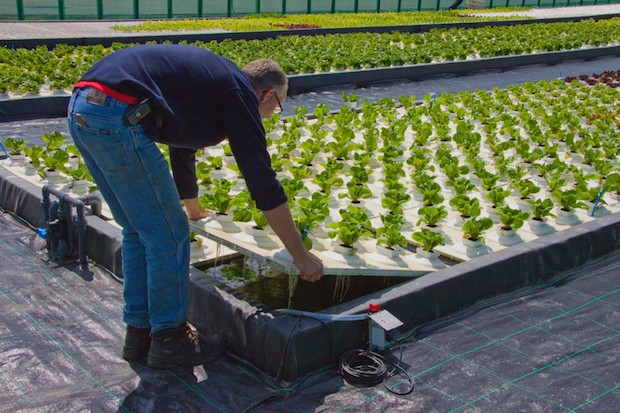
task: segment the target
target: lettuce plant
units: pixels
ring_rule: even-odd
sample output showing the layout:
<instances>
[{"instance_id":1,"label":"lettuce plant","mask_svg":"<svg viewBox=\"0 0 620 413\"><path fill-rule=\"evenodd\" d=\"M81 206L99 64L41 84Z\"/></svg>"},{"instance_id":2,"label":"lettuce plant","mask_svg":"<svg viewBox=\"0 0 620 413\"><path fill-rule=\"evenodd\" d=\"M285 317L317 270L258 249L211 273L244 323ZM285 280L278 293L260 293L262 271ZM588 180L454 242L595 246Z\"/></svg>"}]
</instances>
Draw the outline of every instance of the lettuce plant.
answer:
<instances>
[{"instance_id":1,"label":"lettuce plant","mask_svg":"<svg viewBox=\"0 0 620 413\"><path fill-rule=\"evenodd\" d=\"M25 140L21 139L14 139L10 137L7 137L5 141L5 146L6 146L12 149L9 153L10 157L12 155L17 155L22 153L27 146Z\"/></svg>"},{"instance_id":2,"label":"lettuce plant","mask_svg":"<svg viewBox=\"0 0 620 413\"><path fill-rule=\"evenodd\" d=\"M39 168L41 163L41 159L40 159L44 152L44 150L41 146L35 145L30 148L28 147L24 147L24 151L32 163L33 167L38 169Z\"/></svg>"},{"instance_id":3,"label":"lettuce plant","mask_svg":"<svg viewBox=\"0 0 620 413\"><path fill-rule=\"evenodd\" d=\"M344 182L343 182L342 178L335 176L327 171L323 171L316 175L314 177L311 182L319 186L322 192L326 195L330 195L332 187L338 187L342 186Z\"/></svg>"},{"instance_id":4,"label":"lettuce plant","mask_svg":"<svg viewBox=\"0 0 620 413\"><path fill-rule=\"evenodd\" d=\"M479 200L476 198L470 198L465 195L461 195L455 197L450 200L450 205L456 208L463 218L470 218L479 216L481 214L481 210Z\"/></svg>"},{"instance_id":5,"label":"lettuce plant","mask_svg":"<svg viewBox=\"0 0 620 413\"><path fill-rule=\"evenodd\" d=\"M268 226L268 223L262 211L257 208L252 208L250 212L255 224L255 228L263 229Z\"/></svg>"},{"instance_id":6,"label":"lettuce plant","mask_svg":"<svg viewBox=\"0 0 620 413\"><path fill-rule=\"evenodd\" d=\"M522 199L527 199L533 194L540 192L541 188L535 185L532 181L526 180L522 180L515 182L513 184L518 191Z\"/></svg>"},{"instance_id":7,"label":"lettuce plant","mask_svg":"<svg viewBox=\"0 0 620 413\"><path fill-rule=\"evenodd\" d=\"M44 164L48 169L52 170L56 170L65 171L66 169L64 165L68 161L69 155L63 150L59 149L55 151L50 155L42 155L42 160Z\"/></svg>"},{"instance_id":8,"label":"lettuce plant","mask_svg":"<svg viewBox=\"0 0 620 413\"><path fill-rule=\"evenodd\" d=\"M478 191L477 187L466 177L460 177L453 180L449 180L446 182L446 186L453 188L457 196L466 194L474 191Z\"/></svg>"},{"instance_id":9,"label":"lettuce plant","mask_svg":"<svg viewBox=\"0 0 620 413\"><path fill-rule=\"evenodd\" d=\"M293 175L293 179L300 181L306 178L311 176L313 173L311 169L305 165L301 165L299 166L289 166L288 171Z\"/></svg>"},{"instance_id":10,"label":"lettuce plant","mask_svg":"<svg viewBox=\"0 0 620 413\"><path fill-rule=\"evenodd\" d=\"M287 196L289 205L293 209L295 205L295 199L299 193L302 189L308 191L307 187L306 187L302 181L294 179L284 178L280 180L280 182Z\"/></svg>"},{"instance_id":11,"label":"lettuce plant","mask_svg":"<svg viewBox=\"0 0 620 413\"><path fill-rule=\"evenodd\" d=\"M412 233L412 240L421 245L423 249L428 252L433 252L436 247L440 245L445 245L445 234L433 232L432 230L425 228L420 229L422 230Z\"/></svg>"},{"instance_id":12,"label":"lettuce plant","mask_svg":"<svg viewBox=\"0 0 620 413\"><path fill-rule=\"evenodd\" d=\"M399 192L403 191L404 187L405 186L401 183L399 178L387 174L385 179L378 180L383 183L388 191L389 192Z\"/></svg>"},{"instance_id":13,"label":"lettuce plant","mask_svg":"<svg viewBox=\"0 0 620 413\"><path fill-rule=\"evenodd\" d=\"M358 185L350 181L347 185L348 189L346 193L342 193L337 196L341 199L346 198L350 199L352 203L359 203L361 199L366 199L371 197L372 193L368 186L365 184Z\"/></svg>"},{"instance_id":14,"label":"lettuce plant","mask_svg":"<svg viewBox=\"0 0 620 413\"><path fill-rule=\"evenodd\" d=\"M351 177L351 182L357 185L366 184L369 180L370 175L374 172L372 169L367 169L363 167L357 166L352 166L349 170L345 172L345 176L346 175Z\"/></svg>"},{"instance_id":15,"label":"lettuce plant","mask_svg":"<svg viewBox=\"0 0 620 413\"><path fill-rule=\"evenodd\" d=\"M418 210L418 214L420 218L416 225L420 226L421 223L425 223L428 227L436 227L440 220L448 216L448 212L445 207L442 205L438 207L428 206L423 207Z\"/></svg>"},{"instance_id":16,"label":"lettuce plant","mask_svg":"<svg viewBox=\"0 0 620 413\"><path fill-rule=\"evenodd\" d=\"M223 163L221 156L207 156L207 161L211 167L215 170L221 170Z\"/></svg>"},{"instance_id":17,"label":"lettuce plant","mask_svg":"<svg viewBox=\"0 0 620 413\"><path fill-rule=\"evenodd\" d=\"M327 172L332 175L337 175L344 167L344 163L340 162L334 158L330 158L324 163L320 163L320 164L325 170Z\"/></svg>"},{"instance_id":18,"label":"lettuce plant","mask_svg":"<svg viewBox=\"0 0 620 413\"><path fill-rule=\"evenodd\" d=\"M423 199L422 201L424 206L433 206L438 205L444 202L445 198L442 194L442 188L437 182L433 182L427 185L417 187L417 191L421 194Z\"/></svg>"},{"instance_id":19,"label":"lettuce plant","mask_svg":"<svg viewBox=\"0 0 620 413\"><path fill-rule=\"evenodd\" d=\"M381 201L383 207L388 210L394 215L403 215L403 210L402 205L410 201L411 195L401 192L391 191L386 193Z\"/></svg>"},{"instance_id":20,"label":"lettuce plant","mask_svg":"<svg viewBox=\"0 0 620 413\"><path fill-rule=\"evenodd\" d=\"M59 132L55 131L50 133L45 133L42 137L43 141L47 143L45 150L45 154L49 154L59 149L66 140L66 138Z\"/></svg>"},{"instance_id":21,"label":"lettuce plant","mask_svg":"<svg viewBox=\"0 0 620 413\"><path fill-rule=\"evenodd\" d=\"M373 234L367 229L370 225L368 218L364 210L362 210L350 205L348 210L341 209L340 212L342 220L338 222L334 222L328 225L333 229L327 233L330 238L338 238L342 244L346 247L352 248L354 243L358 241L362 237L372 237Z\"/></svg>"},{"instance_id":22,"label":"lettuce plant","mask_svg":"<svg viewBox=\"0 0 620 413\"><path fill-rule=\"evenodd\" d=\"M498 181L500 180L500 176L487 171L484 168L476 172L477 177L482 180L482 189L489 191L493 189Z\"/></svg>"},{"instance_id":23,"label":"lettuce plant","mask_svg":"<svg viewBox=\"0 0 620 413\"><path fill-rule=\"evenodd\" d=\"M462 175L466 175L469 171L469 167L465 165L459 166L457 159L456 162L450 162L440 165L445 175L450 181L454 181Z\"/></svg>"},{"instance_id":24,"label":"lettuce plant","mask_svg":"<svg viewBox=\"0 0 620 413\"><path fill-rule=\"evenodd\" d=\"M208 192L202 195L199 199L202 209L210 209L215 211L220 215L226 214L233 207L238 205L245 204L244 197L240 196L233 197L229 194L231 189L236 185L237 181L229 181L225 179L217 180L219 179L213 179L212 192Z\"/></svg>"},{"instance_id":25,"label":"lettuce plant","mask_svg":"<svg viewBox=\"0 0 620 413\"><path fill-rule=\"evenodd\" d=\"M261 120L266 133L267 134L273 131L277 125L277 124L280 119L281 115L277 113L274 113L270 118Z\"/></svg>"},{"instance_id":26,"label":"lettuce plant","mask_svg":"<svg viewBox=\"0 0 620 413\"><path fill-rule=\"evenodd\" d=\"M386 244L388 248L392 249L397 246L407 247L407 240L400 232L406 221L402 215L395 214L397 215L381 215L381 218L383 226L378 228L376 232L377 246L384 244Z\"/></svg>"},{"instance_id":27,"label":"lettuce plant","mask_svg":"<svg viewBox=\"0 0 620 413\"><path fill-rule=\"evenodd\" d=\"M567 211L572 211L577 208L582 209L586 209L590 208L581 200L587 199L586 198L582 191L577 188L575 189L551 191L551 196L557 199L556 203L564 210Z\"/></svg>"},{"instance_id":28,"label":"lettuce plant","mask_svg":"<svg viewBox=\"0 0 620 413\"><path fill-rule=\"evenodd\" d=\"M344 102L357 102L359 99L359 95L355 95L351 93L348 94L344 92L342 92L342 98Z\"/></svg>"},{"instance_id":29,"label":"lettuce plant","mask_svg":"<svg viewBox=\"0 0 620 413\"><path fill-rule=\"evenodd\" d=\"M484 242L484 238L482 237L482 233L488 229L492 228L493 224L492 220L489 218L484 218L480 219L476 218L472 218L472 219L465 222L462 228L464 233L464 237L474 241L480 240L480 241Z\"/></svg>"},{"instance_id":30,"label":"lettuce plant","mask_svg":"<svg viewBox=\"0 0 620 413\"><path fill-rule=\"evenodd\" d=\"M64 171L74 180L87 180L90 182L94 182L94 181L87 168L85 164L81 163L74 168L68 168Z\"/></svg>"},{"instance_id":31,"label":"lettuce plant","mask_svg":"<svg viewBox=\"0 0 620 413\"><path fill-rule=\"evenodd\" d=\"M539 220L537 221L542 221L544 217L550 216L554 218L557 217L551 212L555 205L550 199L538 199L534 200L528 200L532 214L532 219Z\"/></svg>"},{"instance_id":32,"label":"lettuce plant","mask_svg":"<svg viewBox=\"0 0 620 413\"><path fill-rule=\"evenodd\" d=\"M508 230L513 229L518 229L522 227L525 221L529 218L529 214L517 209L513 209L508 206L504 205L499 207L495 211L503 225L503 228Z\"/></svg>"},{"instance_id":33,"label":"lettuce plant","mask_svg":"<svg viewBox=\"0 0 620 413\"><path fill-rule=\"evenodd\" d=\"M290 162L290 160L282 157L278 156L278 154L272 154L271 157L271 166L274 171L279 172L283 172L285 166L287 166Z\"/></svg>"},{"instance_id":34,"label":"lettuce plant","mask_svg":"<svg viewBox=\"0 0 620 413\"><path fill-rule=\"evenodd\" d=\"M299 198L297 207L298 213L293 215L294 222L302 235L304 245L309 251L312 247L313 243L310 237L303 235L310 233L314 229L318 227L321 222L325 221L325 220L329 214L329 197L316 192L309 198Z\"/></svg>"}]
</instances>

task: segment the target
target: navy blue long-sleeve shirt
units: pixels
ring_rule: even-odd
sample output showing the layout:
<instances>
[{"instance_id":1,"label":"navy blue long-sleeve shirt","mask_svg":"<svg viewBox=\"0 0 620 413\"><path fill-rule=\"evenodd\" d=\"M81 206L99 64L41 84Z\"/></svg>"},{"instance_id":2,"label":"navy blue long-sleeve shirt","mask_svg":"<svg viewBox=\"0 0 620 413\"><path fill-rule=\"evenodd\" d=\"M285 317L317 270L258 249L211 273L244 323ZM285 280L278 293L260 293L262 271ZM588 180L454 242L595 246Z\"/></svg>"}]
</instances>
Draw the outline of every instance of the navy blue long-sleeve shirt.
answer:
<instances>
[{"instance_id":1,"label":"navy blue long-sleeve shirt","mask_svg":"<svg viewBox=\"0 0 620 413\"><path fill-rule=\"evenodd\" d=\"M138 98L149 98L155 107L154 113L146 118L145 130L155 141L169 145L171 164L175 182L181 199L194 198L198 193L195 170L195 154L198 149L215 145L228 138L234 156L257 207L262 210L270 210L286 202L286 196L272 169L259 110L259 103L248 75L232 62L205 49L187 45L139 45L116 51L97 62L81 77L82 81L96 81L105 85L117 92ZM155 124L157 117L164 121L158 130Z\"/></svg>"}]
</instances>

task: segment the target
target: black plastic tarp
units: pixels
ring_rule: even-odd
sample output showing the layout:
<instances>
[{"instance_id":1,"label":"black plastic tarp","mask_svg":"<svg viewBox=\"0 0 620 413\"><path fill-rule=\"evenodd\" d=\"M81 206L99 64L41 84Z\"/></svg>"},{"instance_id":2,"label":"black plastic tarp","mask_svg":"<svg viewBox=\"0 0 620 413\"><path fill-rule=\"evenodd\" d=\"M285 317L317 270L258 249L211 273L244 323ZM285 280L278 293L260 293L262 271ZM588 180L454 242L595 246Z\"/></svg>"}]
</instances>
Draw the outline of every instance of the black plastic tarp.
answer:
<instances>
[{"instance_id":1,"label":"black plastic tarp","mask_svg":"<svg viewBox=\"0 0 620 413\"><path fill-rule=\"evenodd\" d=\"M617 255L578 271L570 272L555 283L486 302L423 326L399 347L384 353L394 363L403 355L400 364L414 379L415 391L405 396L393 395L381 385L364 388L345 383L334 367L328 366L293 383L275 382L226 356L203 366L160 371L150 369L142 362L129 364L120 358L124 329L121 319L122 300L121 285L106 272L92 265L88 271L80 271L71 263L62 264L49 261L42 249L43 243L32 230L5 212L0 217L0 404L2 412L69 411L117 412L355 412L555 412L576 411L617 412L620 347L620 259ZM404 379L395 377L389 383L395 385Z\"/></svg>"}]
</instances>

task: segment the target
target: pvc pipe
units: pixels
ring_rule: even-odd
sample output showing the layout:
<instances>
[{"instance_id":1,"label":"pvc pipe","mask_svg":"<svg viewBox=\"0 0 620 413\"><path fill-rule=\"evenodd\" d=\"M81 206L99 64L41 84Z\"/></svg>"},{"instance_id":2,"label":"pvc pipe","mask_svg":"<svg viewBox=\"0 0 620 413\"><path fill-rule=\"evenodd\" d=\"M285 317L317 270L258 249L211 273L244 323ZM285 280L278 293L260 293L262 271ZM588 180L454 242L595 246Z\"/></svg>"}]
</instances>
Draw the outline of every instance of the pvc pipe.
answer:
<instances>
[{"instance_id":1,"label":"pvc pipe","mask_svg":"<svg viewBox=\"0 0 620 413\"><path fill-rule=\"evenodd\" d=\"M79 261L81 265L87 264L86 255L86 240L85 229L86 231L85 205L91 205L93 214L100 215L101 211L101 199L94 195L90 194L76 199L66 194L47 185L42 188L43 199L41 203L46 217L46 224L52 218L48 212L50 204L49 195L50 193L56 196L60 201L61 213L64 214L69 232L69 254L75 247L75 240L73 237L73 225L77 231L77 246L79 254ZM71 207L65 208L68 206L74 206L77 211L77 216L74 225ZM61 253L67 253L63 249Z\"/></svg>"},{"instance_id":2,"label":"pvc pipe","mask_svg":"<svg viewBox=\"0 0 620 413\"><path fill-rule=\"evenodd\" d=\"M606 188L603 188L596 201L594 204L593 210L591 216L594 216L597 206L601 198L606 190Z\"/></svg>"},{"instance_id":3,"label":"pvc pipe","mask_svg":"<svg viewBox=\"0 0 620 413\"><path fill-rule=\"evenodd\" d=\"M280 309L276 312L283 314L295 316L313 318L322 321L362 321L368 319L368 314L345 315L337 314L329 314L309 312L297 310L289 309Z\"/></svg>"}]
</instances>

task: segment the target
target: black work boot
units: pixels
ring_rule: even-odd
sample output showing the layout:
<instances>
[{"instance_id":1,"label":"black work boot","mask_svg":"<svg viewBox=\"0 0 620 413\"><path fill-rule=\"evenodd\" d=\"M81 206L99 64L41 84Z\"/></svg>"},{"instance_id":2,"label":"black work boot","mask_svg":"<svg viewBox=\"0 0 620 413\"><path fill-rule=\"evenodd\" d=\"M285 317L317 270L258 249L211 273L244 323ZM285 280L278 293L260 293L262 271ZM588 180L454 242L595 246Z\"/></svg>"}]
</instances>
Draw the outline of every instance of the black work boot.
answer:
<instances>
[{"instance_id":1,"label":"black work boot","mask_svg":"<svg viewBox=\"0 0 620 413\"><path fill-rule=\"evenodd\" d=\"M184 364L199 365L217 358L224 351L224 343L220 336L216 335L208 336L203 335L192 330L186 322L176 328L163 330L153 334L150 348L148 355L147 363L150 367L158 369L168 369Z\"/></svg>"},{"instance_id":2,"label":"black work boot","mask_svg":"<svg viewBox=\"0 0 620 413\"><path fill-rule=\"evenodd\" d=\"M127 330L124 347L123 346L122 357L128 361L138 361L147 358L151 342L150 328L138 328L127 325Z\"/></svg>"}]
</instances>

